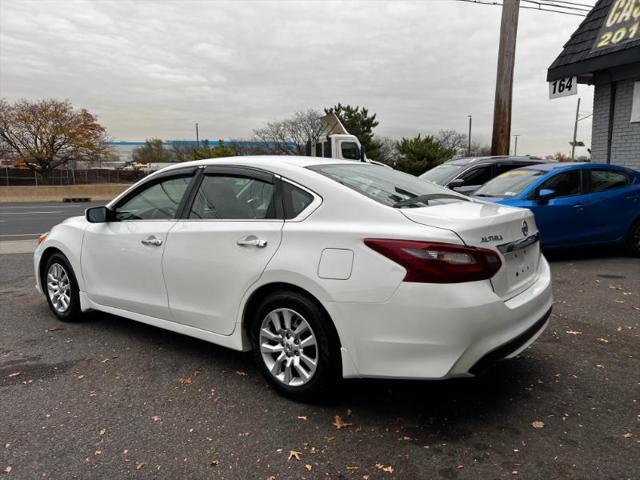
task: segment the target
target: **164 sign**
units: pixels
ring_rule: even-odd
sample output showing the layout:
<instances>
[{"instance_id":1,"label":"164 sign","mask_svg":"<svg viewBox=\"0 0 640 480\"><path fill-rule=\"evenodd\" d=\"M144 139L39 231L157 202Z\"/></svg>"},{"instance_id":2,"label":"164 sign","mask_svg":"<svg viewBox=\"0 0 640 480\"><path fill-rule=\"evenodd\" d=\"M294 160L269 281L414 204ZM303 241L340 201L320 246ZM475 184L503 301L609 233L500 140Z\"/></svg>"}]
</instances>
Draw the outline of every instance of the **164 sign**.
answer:
<instances>
[{"instance_id":1,"label":"164 sign","mask_svg":"<svg viewBox=\"0 0 640 480\"><path fill-rule=\"evenodd\" d=\"M551 99L569 96L577 94L578 85L577 83L577 79L574 75L573 77L568 77L549 82L549 98Z\"/></svg>"}]
</instances>

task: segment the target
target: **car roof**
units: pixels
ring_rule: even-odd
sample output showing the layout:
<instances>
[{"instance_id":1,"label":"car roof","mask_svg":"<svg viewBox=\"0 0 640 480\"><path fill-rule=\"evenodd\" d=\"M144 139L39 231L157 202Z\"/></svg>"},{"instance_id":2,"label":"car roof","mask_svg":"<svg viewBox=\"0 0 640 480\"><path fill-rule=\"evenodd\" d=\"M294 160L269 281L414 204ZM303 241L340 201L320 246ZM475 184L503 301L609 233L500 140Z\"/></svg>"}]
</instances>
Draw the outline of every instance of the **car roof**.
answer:
<instances>
[{"instance_id":1,"label":"car roof","mask_svg":"<svg viewBox=\"0 0 640 480\"><path fill-rule=\"evenodd\" d=\"M515 163L519 162L536 163L542 163L555 162L555 160L548 160L537 157L529 156L514 156L504 155L502 156L490 156L470 157L466 157L448 160L447 164L459 165L486 164L497 163L501 161L507 160Z\"/></svg>"},{"instance_id":2,"label":"car roof","mask_svg":"<svg viewBox=\"0 0 640 480\"><path fill-rule=\"evenodd\" d=\"M318 165L342 164L347 165L360 164L364 163L369 164L368 162L364 162L334 159L329 159L318 157L297 156L283 155L256 155L252 156L242 156L226 157L207 159L176 163L161 170L166 171L171 169L196 166L225 165L240 166L259 167L271 170L277 170L283 167L298 167L303 168Z\"/></svg>"}]
</instances>

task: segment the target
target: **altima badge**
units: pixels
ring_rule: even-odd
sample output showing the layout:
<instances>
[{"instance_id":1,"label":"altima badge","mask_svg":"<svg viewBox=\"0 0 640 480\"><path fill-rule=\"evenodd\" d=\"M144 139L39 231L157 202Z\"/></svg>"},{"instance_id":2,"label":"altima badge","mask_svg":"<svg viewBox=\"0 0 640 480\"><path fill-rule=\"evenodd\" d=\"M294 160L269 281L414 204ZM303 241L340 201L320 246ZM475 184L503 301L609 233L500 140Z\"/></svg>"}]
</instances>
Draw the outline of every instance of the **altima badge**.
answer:
<instances>
[{"instance_id":1,"label":"altima badge","mask_svg":"<svg viewBox=\"0 0 640 480\"><path fill-rule=\"evenodd\" d=\"M529 229L528 223L525 221L527 220L523 220L522 225L522 232L525 237L528 235Z\"/></svg>"},{"instance_id":2,"label":"altima badge","mask_svg":"<svg viewBox=\"0 0 640 480\"><path fill-rule=\"evenodd\" d=\"M503 240L503 239L502 235L488 235L490 236L485 236L481 237L481 242L484 243Z\"/></svg>"}]
</instances>

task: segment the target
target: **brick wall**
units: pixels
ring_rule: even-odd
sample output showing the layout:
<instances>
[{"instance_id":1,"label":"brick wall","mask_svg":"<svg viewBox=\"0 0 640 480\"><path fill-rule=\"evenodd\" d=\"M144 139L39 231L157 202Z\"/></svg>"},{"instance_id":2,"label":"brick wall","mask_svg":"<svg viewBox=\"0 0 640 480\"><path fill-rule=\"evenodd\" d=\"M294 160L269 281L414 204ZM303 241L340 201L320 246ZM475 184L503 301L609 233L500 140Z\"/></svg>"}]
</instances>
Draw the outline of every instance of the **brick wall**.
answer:
<instances>
[{"instance_id":1,"label":"brick wall","mask_svg":"<svg viewBox=\"0 0 640 480\"><path fill-rule=\"evenodd\" d=\"M634 81L640 81L640 77L635 79L620 81L616 83L616 97L611 152L611 163L626 166L640 170L640 123L631 123L630 121ZM597 84L594 93L592 142L592 162L606 162L607 156L608 126L609 120L609 105L611 94L611 84Z\"/></svg>"}]
</instances>

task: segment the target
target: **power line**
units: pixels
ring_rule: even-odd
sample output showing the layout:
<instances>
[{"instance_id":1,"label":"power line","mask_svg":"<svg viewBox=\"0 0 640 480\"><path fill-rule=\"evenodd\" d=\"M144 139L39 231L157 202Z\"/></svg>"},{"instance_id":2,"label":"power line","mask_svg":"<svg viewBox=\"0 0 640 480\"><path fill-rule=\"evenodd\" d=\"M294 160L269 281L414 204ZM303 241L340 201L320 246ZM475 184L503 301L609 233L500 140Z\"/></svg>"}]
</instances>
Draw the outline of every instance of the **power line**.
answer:
<instances>
[{"instance_id":1,"label":"power line","mask_svg":"<svg viewBox=\"0 0 640 480\"><path fill-rule=\"evenodd\" d=\"M559 0L521 0L524 2L536 5L521 5L520 9L528 9L545 12L562 14L576 16L585 17L594 5L591 5ZM458 1L483 5L503 6L502 2L498 0L453 0Z\"/></svg>"}]
</instances>

